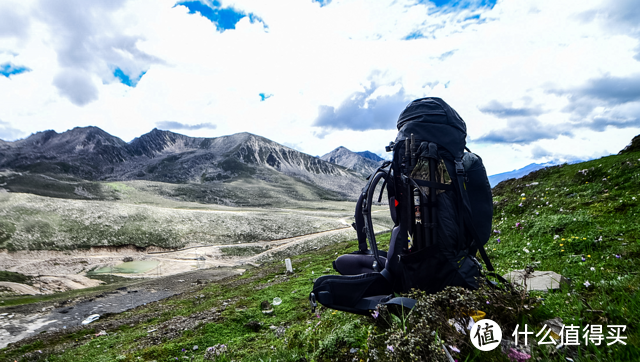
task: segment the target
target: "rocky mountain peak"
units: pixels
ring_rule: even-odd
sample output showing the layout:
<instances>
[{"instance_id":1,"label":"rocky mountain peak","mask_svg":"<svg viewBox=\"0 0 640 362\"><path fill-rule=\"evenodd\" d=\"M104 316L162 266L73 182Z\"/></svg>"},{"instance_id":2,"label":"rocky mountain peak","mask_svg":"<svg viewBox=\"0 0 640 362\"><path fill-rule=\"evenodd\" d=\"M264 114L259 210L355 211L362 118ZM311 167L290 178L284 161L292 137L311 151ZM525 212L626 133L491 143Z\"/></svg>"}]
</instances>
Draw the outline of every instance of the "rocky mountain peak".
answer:
<instances>
[{"instance_id":1,"label":"rocky mountain peak","mask_svg":"<svg viewBox=\"0 0 640 362\"><path fill-rule=\"evenodd\" d=\"M320 159L351 169L363 175L369 175L379 167L380 162L374 161L348 149L344 146L340 146L332 151L320 157Z\"/></svg>"},{"instance_id":2,"label":"rocky mountain peak","mask_svg":"<svg viewBox=\"0 0 640 362\"><path fill-rule=\"evenodd\" d=\"M376 154L372 152L368 151L364 151L360 152L355 152L361 156L374 161L376 162L380 162L384 161L384 159Z\"/></svg>"}]
</instances>

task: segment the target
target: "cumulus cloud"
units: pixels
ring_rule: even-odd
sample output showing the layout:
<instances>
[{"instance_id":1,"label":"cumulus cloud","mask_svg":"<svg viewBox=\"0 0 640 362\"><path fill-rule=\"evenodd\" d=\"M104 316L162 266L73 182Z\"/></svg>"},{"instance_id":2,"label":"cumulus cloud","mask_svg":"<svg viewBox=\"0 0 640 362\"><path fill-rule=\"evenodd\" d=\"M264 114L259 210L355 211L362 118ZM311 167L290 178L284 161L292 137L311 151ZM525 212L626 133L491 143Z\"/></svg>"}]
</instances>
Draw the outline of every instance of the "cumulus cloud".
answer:
<instances>
[{"instance_id":1,"label":"cumulus cloud","mask_svg":"<svg viewBox=\"0 0 640 362\"><path fill-rule=\"evenodd\" d=\"M478 108L481 112L495 116L501 118L506 118L526 116L536 116L540 115L544 112L540 106L526 107L511 107L511 105L504 105L496 100L492 100L487 104L483 106L479 106Z\"/></svg>"},{"instance_id":2,"label":"cumulus cloud","mask_svg":"<svg viewBox=\"0 0 640 362\"><path fill-rule=\"evenodd\" d=\"M57 60L62 69L54 79L54 84L62 94L78 106L82 106L98 99L98 89L91 84L90 74L96 75L105 83L120 81L126 84L122 76L118 76L118 70L129 79L138 79L154 63L163 63L160 59L145 52L138 48L137 44L143 37L129 34L124 27L117 23L114 14L124 6L125 0L109 0L93 1L71 0L49 1L43 0L38 3L36 11L39 18L48 25L57 55ZM85 91L90 91L85 95L81 94ZM75 89L76 84L79 88Z\"/></svg>"},{"instance_id":3,"label":"cumulus cloud","mask_svg":"<svg viewBox=\"0 0 640 362\"><path fill-rule=\"evenodd\" d=\"M627 103L640 101L640 73L623 77L612 76L607 74L601 77L589 79L582 85L574 88L566 89L557 89L551 88L547 90L548 93L563 96L567 96L569 103L562 111L574 114L576 119L583 118L589 115L596 107L605 106L609 107Z\"/></svg>"},{"instance_id":4,"label":"cumulus cloud","mask_svg":"<svg viewBox=\"0 0 640 362\"><path fill-rule=\"evenodd\" d=\"M341 103L338 107L323 105L319 105L318 115L312 126L324 128L326 130L359 130L357 131L395 129L398 116L412 98L406 94L404 88L400 86L397 91L390 94L384 94L378 95L374 94L378 88L376 84L372 82L370 86L366 87L364 91L355 92Z\"/></svg>"},{"instance_id":5,"label":"cumulus cloud","mask_svg":"<svg viewBox=\"0 0 640 362\"><path fill-rule=\"evenodd\" d=\"M62 95L68 99L74 104L78 106L83 106L98 99L98 90L92 79L90 74L81 70L66 69L58 73L54 79L53 83Z\"/></svg>"},{"instance_id":6,"label":"cumulus cloud","mask_svg":"<svg viewBox=\"0 0 640 362\"><path fill-rule=\"evenodd\" d=\"M473 141L480 143L507 143L528 144L541 139L555 139L562 135L571 135L572 133L566 128L566 124L558 125L550 125L541 123L538 119L531 117L521 117L507 120L507 125L506 127L493 130Z\"/></svg>"},{"instance_id":7,"label":"cumulus cloud","mask_svg":"<svg viewBox=\"0 0 640 362\"><path fill-rule=\"evenodd\" d=\"M587 10L576 15L577 18L585 22L599 21L608 29L618 34L626 35L634 38L639 41L636 51L635 59L640 61L640 7L636 0L619 0L612 2L605 2L594 9Z\"/></svg>"},{"instance_id":8,"label":"cumulus cloud","mask_svg":"<svg viewBox=\"0 0 640 362\"><path fill-rule=\"evenodd\" d=\"M212 129L216 129L217 125L210 123L203 123L191 125L183 123L172 121L161 121L156 123L157 127L161 129L172 130L189 130Z\"/></svg>"},{"instance_id":9,"label":"cumulus cloud","mask_svg":"<svg viewBox=\"0 0 640 362\"><path fill-rule=\"evenodd\" d=\"M7 37L13 37L21 39L26 37L30 23L28 16L18 7L14 6L8 2L2 2L0 5L0 38Z\"/></svg>"}]
</instances>

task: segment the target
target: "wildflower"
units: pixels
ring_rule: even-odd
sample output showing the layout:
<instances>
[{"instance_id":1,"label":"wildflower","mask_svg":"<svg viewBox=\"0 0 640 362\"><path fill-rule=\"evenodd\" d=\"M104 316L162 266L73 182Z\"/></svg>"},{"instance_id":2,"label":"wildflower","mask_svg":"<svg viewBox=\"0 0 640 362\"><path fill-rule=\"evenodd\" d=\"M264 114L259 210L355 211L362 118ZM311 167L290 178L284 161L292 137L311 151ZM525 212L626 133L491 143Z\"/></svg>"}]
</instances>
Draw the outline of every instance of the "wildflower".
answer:
<instances>
[{"instance_id":1,"label":"wildflower","mask_svg":"<svg viewBox=\"0 0 640 362\"><path fill-rule=\"evenodd\" d=\"M524 205L521 203L517 206L522 207Z\"/></svg>"},{"instance_id":2,"label":"wildflower","mask_svg":"<svg viewBox=\"0 0 640 362\"><path fill-rule=\"evenodd\" d=\"M525 251L527 253L531 252L525 247L524 249L523 247L523 251Z\"/></svg>"},{"instance_id":3,"label":"wildflower","mask_svg":"<svg viewBox=\"0 0 640 362\"><path fill-rule=\"evenodd\" d=\"M500 243L501 241L499 237L497 240L497 243Z\"/></svg>"},{"instance_id":4,"label":"wildflower","mask_svg":"<svg viewBox=\"0 0 640 362\"><path fill-rule=\"evenodd\" d=\"M563 246L565 244L560 244L558 245ZM563 238L562 240L564 240Z\"/></svg>"},{"instance_id":5,"label":"wildflower","mask_svg":"<svg viewBox=\"0 0 640 362\"><path fill-rule=\"evenodd\" d=\"M592 256L588 255L586 256L589 258Z\"/></svg>"},{"instance_id":6,"label":"wildflower","mask_svg":"<svg viewBox=\"0 0 640 362\"><path fill-rule=\"evenodd\" d=\"M521 224L518 222L515 224L516 227L520 227Z\"/></svg>"},{"instance_id":7,"label":"wildflower","mask_svg":"<svg viewBox=\"0 0 640 362\"><path fill-rule=\"evenodd\" d=\"M539 215L539 212L534 213L537 215Z\"/></svg>"},{"instance_id":8,"label":"wildflower","mask_svg":"<svg viewBox=\"0 0 640 362\"><path fill-rule=\"evenodd\" d=\"M583 240L586 240L586 238L583 238Z\"/></svg>"},{"instance_id":9,"label":"wildflower","mask_svg":"<svg viewBox=\"0 0 640 362\"><path fill-rule=\"evenodd\" d=\"M449 344L449 348L453 351L457 353L460 353L460 350L454 346L450 346Z\"/></svg>"},{"instance_id":10,"label":"wildflower","mask_svg":"<svg viewBox=\"0 0 640 362\"><path fill-rule=\"evenodd\" d=\"M525 193L522 193L521 196L525 196Z\"/></svg>"},{"instance_id":11,"label":"wildflower","mask_svg":"<svg viewBox=\"0 0 640 362\"><path fill-rule=\"evenodd\" d=\"M394 347L392 345L388 345L387 348L389 351L394 352Z\"/></svg>"},{"instance_id":12,"label":"wildflower","mask_svg":"<svg viewBox=\"0 0 640 362\"><path fill-rule=\"evenodd\" d=\"M563 241L566 239L564 238L560 239Z\"/></svg>"},{"instance_id":13,"label":"wildflower","mask_svg":"<svg viewBox=\"0 0 640 362\"><path fill-rule=\"evenodd\" d=\"M586 280L584 284L587 288L592 284L587 281Z\"/></svg>"},{"instance_id":14,"label":"wildflower","mask_svg":"<svg viewBox=\"0 0 640 362\"><path fill-rule=\"evenodd\" d=\"M595 268L593 267L590 268L591 271L595 271Z\"/></svg>"},{"instance_id":15,"label":"wildflower","mask_svg":"<svg viewBox=\"0 0 640 362\"><path fill-rule=\"evenodd\" d=\"M490 304L490 303L487 299L486 304Z\"/></svg>"},{"instance_id":16,"label":"wildflower","mask_svg":"<svg viewBox=\"0 0 640 362\"><path fill-rule=\"evenodd\" d=\"M586 260L583 256L582 259L583 262L586 261Z\"/></svg>"},{"instance_id":17,"label":"wildflower","mask_svg":"<svg viewBox=\"0 0 640 362\"><path fill-rule=\"evenodd\" d=\"M554 241L555 240L559 238L559 235L555 235L554 237Z\"/></svg>"},{"instance_id":18,"label":"wildflower","mask_svg":"<svg viewBox=\"0 0 640 362\"><path fill-rule=\"evenodd\" d=\"M549 202L547 200L546 205L549 205Z\"/></svg>"},{"instance_id":19,"label":"wildflower","mask_svg":"<svg viewBox=\"0 0 640 362\"><path fill-rule=\"evenodd\" d=\"M615 257L619 259L621 257L620 254L615 254Z\"/></svg>"},{"instance_id":20,"label":"wildflower","mask_svg":"<svg viewBox=\"0 0 640 362\"><path fill-rule=\"evenodd\" d=\"M375 319L378 319L376 318L380 315L379 314L378 310L376 310L372 313L372 317Z\"/></svg>"},{"instance_id":21,"label":"wildflower","mask_svg":"<svg viewBox=\"0 0 640 362\"><path fill-rule=\"evenodd\" d=\"M526 198L524 197L522 197L522 200L526 200Z\"/></svg>"},{"instance_id":22,"label":"wildflower","mask_svg":"<svg viewBox=\"0 0 640 362\"><path fill-rule=\"evenodd\" d=\"M562 249L561 252L564 252L566 250Z\"/></svg>"}]
</instances>

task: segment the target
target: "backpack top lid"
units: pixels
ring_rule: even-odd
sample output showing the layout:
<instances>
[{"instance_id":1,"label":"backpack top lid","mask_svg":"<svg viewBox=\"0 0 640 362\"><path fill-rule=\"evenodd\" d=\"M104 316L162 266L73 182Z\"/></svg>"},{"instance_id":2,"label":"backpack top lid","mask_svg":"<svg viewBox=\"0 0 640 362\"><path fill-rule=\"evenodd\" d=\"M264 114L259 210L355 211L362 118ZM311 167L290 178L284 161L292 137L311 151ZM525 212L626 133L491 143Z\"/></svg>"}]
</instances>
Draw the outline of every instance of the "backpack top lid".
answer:
<instances>
[{"instance_id":1,"label":"backpack top lid","mask_svg":"<svg viewBox=\"0 0 640 362\"><path fill-rule=\"evenodd\" d=\"M411 137L411 134L415 134L416 140L434 142L442 146L456 158L461 158L464 153L464 148L466 144L466 124L454 109L441 99L434 97L427 97L414 100L406 107L400 115L397 122L398 134L395 142L397 143Z\"/></svg>"}]
</instances>

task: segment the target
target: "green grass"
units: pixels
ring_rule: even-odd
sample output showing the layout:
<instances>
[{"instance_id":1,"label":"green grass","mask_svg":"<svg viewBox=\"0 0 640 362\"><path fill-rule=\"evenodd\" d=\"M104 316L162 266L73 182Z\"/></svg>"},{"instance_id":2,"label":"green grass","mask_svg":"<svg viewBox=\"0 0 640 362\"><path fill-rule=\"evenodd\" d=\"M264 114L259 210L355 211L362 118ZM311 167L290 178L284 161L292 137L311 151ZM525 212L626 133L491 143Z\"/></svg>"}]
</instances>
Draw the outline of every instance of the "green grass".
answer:
<instances>
[{"instance_id":1,"label":"green grass","mask_svg":"<svg viewBox=\"0 0 640 362\"><path fill-rule=\"evenodd\" d=\"M533 360L566 361L565 357L586 361L628 361L640 359L640 303L639 284L640 228L636 222L640 207L640 152L607 157L579 164L559 166L541 170L518 180L507 180L494 188L495 213L493 234L486 248L495 266L501 274L530 265L539 270L553 270L570 279L570 284L553 293L531 293L541 299L533 309L516 315L512 323L526 323L537 332L544 320L560 316L565 324L583 327L589 324L608 325L619 324L626 325L626 345L572 347L551 355L543 349L533 349ZM203 362L204 349L215 344L227 344L230 352L220 361L336 361L367 360L370 333L375 333L372 318L319 308L319 317L311 312L307 298L316 277L332 273L331 263L338 255L355 250L357 243L352 241L336 244L292 258L294 275L284 274L284 263L278 262L247 270L243 275L114 316L110 316L90 326L97 332L104 323L127 321L120 327L109 331L108 337L55 336L30 344L13 346L0 351L0 356L8 360L31 360L38 356L49 361L174 361L185 356ZM167 338L159 338L160 344L151 345L147 331L163 325L178 325L189 316L204 323L183 329ZM460 361L509 361L501 352L483 353L470 347L454 357ZM270 316L260 311L261 301L272 301L276 296L283 300ZM488 318L500 319L500 310L486 307ZM285 327L284 336L278 337L272 327ZM248 326L249 322L262 323L257 332ZM220 314L211 320L201 316L215 312ZM389 234L379 236L382 245L388 242ZM512 330L504 330L504 335L509 336Z\"/></svg>"},{"instance_id":2,"label":"green grass","mask_svg":"<svg viewBox=\"0 0 640 362\"><path fill-rule=\"evenodd\" d=\"M19 273L7 271L0 271L0 281L11 282L31 285L33 281L31 277Z\"/></svg>"}]
</instances>

